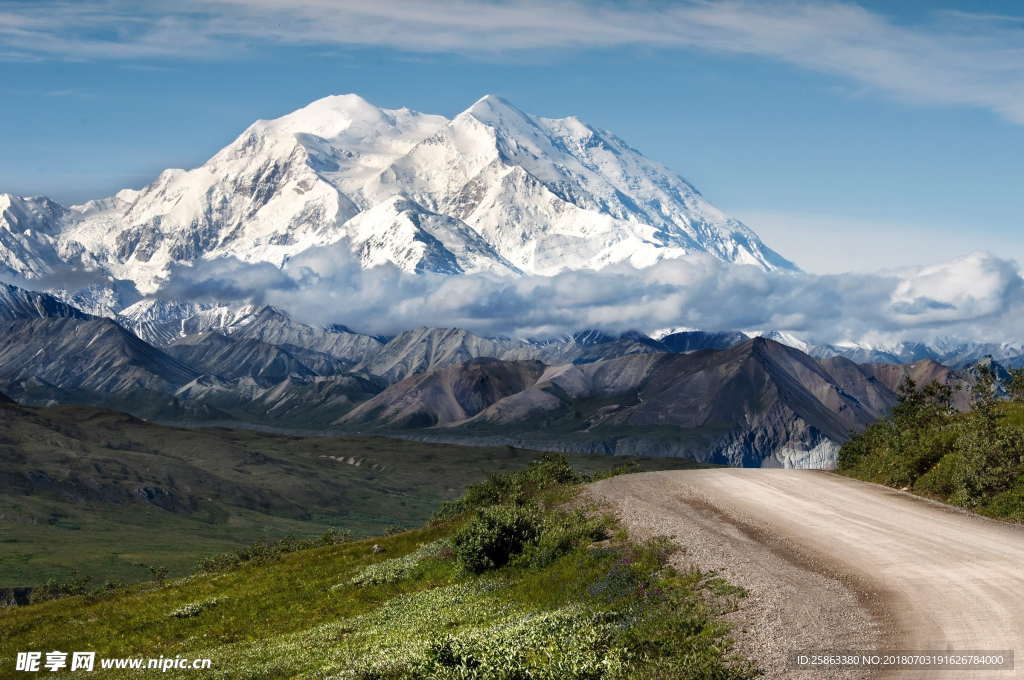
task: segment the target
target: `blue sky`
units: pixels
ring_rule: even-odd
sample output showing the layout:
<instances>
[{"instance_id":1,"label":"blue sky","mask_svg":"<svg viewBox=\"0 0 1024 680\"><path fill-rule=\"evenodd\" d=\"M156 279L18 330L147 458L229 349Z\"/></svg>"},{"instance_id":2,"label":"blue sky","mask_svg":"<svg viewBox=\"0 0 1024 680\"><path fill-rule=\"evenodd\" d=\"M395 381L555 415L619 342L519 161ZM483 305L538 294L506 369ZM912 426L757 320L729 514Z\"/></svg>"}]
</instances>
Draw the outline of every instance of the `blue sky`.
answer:
<instances>
[{"instance_id":1,"label":"blue sky","mask_svg":"<svg viewBox=\"0 0 1024 680\"><path fill-rule=\"evenodd\" d=\"M499 93L526 111L547 116L576 115L615 132L641 151L677 170L720 207L744 220L779 251L813 273L864 270L936 262L980 248L1024 262L1024 10L1015 2L800 3L747 1L610 3L464 0L436 4L397 0L370 3L341 0L232 0L132 3L115 0L0 2L0 191L49 195L65 203L106 195L122 187L143 185L165 167L192 167L202 162L254 120L281 115L329 93L357 92L376 104L453 115L487 92Z\"/></svg>"}]
</instances>

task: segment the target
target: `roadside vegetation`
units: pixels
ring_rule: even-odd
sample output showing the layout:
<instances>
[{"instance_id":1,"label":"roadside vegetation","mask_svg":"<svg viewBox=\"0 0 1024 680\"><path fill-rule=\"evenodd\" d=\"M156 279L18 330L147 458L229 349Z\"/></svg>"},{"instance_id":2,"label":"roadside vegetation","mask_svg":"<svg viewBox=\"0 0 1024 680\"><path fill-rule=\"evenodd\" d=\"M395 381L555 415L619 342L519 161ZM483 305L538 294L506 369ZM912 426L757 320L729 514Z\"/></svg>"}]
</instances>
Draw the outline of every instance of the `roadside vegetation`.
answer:
<instances>
[{"instance_id":1,"label":"roadside vegetation","mask_svg":"<svg viewBox=\"0 0 1024 680\"><path fill-rule=\"evenodd\" d=\"M908 378L900 387L900 401L889 417L876 423L843 446L838 456L838 468L841 473L862 479L905 489L986 515L1020 522L1024 521L1024 368L1012 373L1007 388L1010 400L998 398L995 381L990 371L982 370L973 389L973 409L965 414L952 409L952 392L949 387L933 383L920 387Z\"/></svg>"},{"instance_id":2,"label":"roadside vegetation","mask_svg":"<svg viewBox=\"0 0 1024 680\"><path fill-rule=\"evenodd\" d=\"M418 529L360 541L338 533L303 541L278 541L205 559L191 576L93 590L80 594L51 592L47 601L6 611L0 619L0 677L12 671L16 652L30 650L95 650L99 658L176 656L213 659L213 669L202 676L267 680L278 678L524 680L740 680L758 675L750 663L736 656L720 615L734 608L744 592L709 574L676 571L667 564L676 547L664 539L631 543L618 523L579 495L580 483L590 479L577 473L562 456L542 456L522 470L498 473L470 487L460 499L443 504L429 523ZM138 671L97 671L97 677L129 677ZM195 677L196 671L171 671L161 677Z\"/></svg>"}]
</instances>

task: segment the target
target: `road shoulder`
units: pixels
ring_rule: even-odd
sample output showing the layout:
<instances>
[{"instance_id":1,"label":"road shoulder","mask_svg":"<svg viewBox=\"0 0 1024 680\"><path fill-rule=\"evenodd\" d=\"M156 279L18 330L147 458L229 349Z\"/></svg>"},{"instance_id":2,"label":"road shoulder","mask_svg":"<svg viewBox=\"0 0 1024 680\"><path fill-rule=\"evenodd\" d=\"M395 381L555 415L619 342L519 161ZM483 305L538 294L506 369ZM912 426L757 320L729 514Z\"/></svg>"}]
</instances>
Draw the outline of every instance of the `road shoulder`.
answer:
<instances>
[{"instance_id":1,"label":"road shoulder","mask_svg":"<svg viewBox=\"0 0 1024 680\"><path fill-rule=\"evenodd\" d=\"M830 649L863 650L880 648L884 629L882 613L864 589L832 572L827 565L815 563L761 532L757 527L708 502L700 493L676 477L656 472L617 477L590 485L588 493L614 510L633 537L640 539L662 534L674 538L684 549L673 558L676 568L695 567L705 572L712 571L748 591L737 610L724 617L735 625L733 636L740 653L756 661L764 670L766 679L839 678L849 680L872 677L868 671L797 671L787 668L787 657L796 651Z\"/></svg>"}]
</instances>

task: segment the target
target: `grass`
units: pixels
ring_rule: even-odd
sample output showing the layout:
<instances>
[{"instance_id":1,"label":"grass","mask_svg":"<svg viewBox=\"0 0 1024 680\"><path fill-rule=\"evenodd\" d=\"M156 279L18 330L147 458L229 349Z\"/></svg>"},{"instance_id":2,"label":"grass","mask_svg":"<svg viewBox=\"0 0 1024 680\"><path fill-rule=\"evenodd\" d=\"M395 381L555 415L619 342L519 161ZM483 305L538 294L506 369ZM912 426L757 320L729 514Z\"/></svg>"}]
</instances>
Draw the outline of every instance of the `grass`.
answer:
<instances>
[{"instance_id":1,"label":"grass","mask_svg":"<svg viewBox=\"0 0 1024 680\"><path fill-rule=\"evenodd\" d=\"M496 472L520 469L536 454L511 447L462 446L373 437L303 437L224 428L186 429L160 426L104 409L65 406L45 409L1 406L0 417L0 587L37 585L49 579L71 579L73 568L99 583L108 580L135 582L149 578L150 566L169 568L171 576L184 574L202 557L258 541L275 540L287 535L316 536L331 528L345 528L358 537L418 526L443 502L457 497L467 485ZM587 474L609 469L628 459L581 455L572 457L575 465ZM693 465L677 459L634 459L639 469L668 469Z\"/></svg>"},{"instance_id":2,"label":"grass","mask_svg":"<svg viewBox=\"0 0 1024 680\"><path fill-rule=\"evenodd\" d=\"M755 676L753 667L732 653L727 626L716 617L743 593L708 574L675 572L666 565L672 548L664 539L633 545L613 520L576 502L578 476L559 482L537 466L485 480L426 526L389 536L279 554L262 563L248 562L223 570L166 581L143 583L93 595L62 598L8 611L0 620L0 676L11 674L15 653L28 650L95 650L99 658L126 656L212 658L214 667L204 677L257 679L318 678L611 680L700 679L738 680ZM505 566L471 573L457 555L455 548L483 513L500 514L504 509L532 517L537 535L509 552ZM96 677L132 677L138 671L98 671ZM195 677L195 671L168 671L162 677Z\"/></svg>"}]
</instances>

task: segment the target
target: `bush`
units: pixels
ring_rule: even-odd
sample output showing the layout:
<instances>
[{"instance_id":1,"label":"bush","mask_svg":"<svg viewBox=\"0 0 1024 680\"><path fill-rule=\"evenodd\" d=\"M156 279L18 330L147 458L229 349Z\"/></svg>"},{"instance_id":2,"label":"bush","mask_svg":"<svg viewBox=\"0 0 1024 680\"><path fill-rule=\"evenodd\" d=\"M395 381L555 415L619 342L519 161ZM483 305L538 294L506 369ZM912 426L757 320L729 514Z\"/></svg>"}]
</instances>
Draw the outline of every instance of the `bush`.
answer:
<instances>
[{"instance_id":1,"label":"bush","mask_svg":"<svg viewBox=\"0 0 1024 680\"><path fill-rule=\"evenodd\" d=\"M293 536L287 536L275 542L257 542L235 551L231 551L204 558L198 563L198 571L203 572L213 572L229 570L247 564L265 564L278 559L281 555L302 550L338 544L351 540L351 532L347 530L330 529L318 538L300 539Z\"/></svg>"},{"instance_id":2,"label":"bush","mask_svg":"<svg viewBox=\"0 0 1024 680\"><path fill-rule=\"evenodd\" d=\"M535 542L541 533L542 521L537 511L529 507L507 506L496 506L482 509L471 522L457 532L453 539L455 554L463 568L468 572L477 573L504 566L514 557L522 552L527 545Z\"/></svg>"},{"instance_id":3,"label":"bush","mask_svg":"<svg viewBox=\"0 0 1024 680\"><path fill-rule=\"evenodd\" d=\"M640 471L640 465L635 461L628 461L609 469L595 473L590 477L590 481L598 481L622 475L635 473Z\"/></svg>"},{"instance_id":4,"label":"bush","mask_svg":"<svg viewBox=\"0 0 1024 680\"><path fill-rule=\"evenodd\" d=\"M557 512L549 513L541 527L540 535L514 563L535 568L543 568L574 549L610 537L609 521L606 517L590 515L580 509L569 512Z\"/></svg>"},{"instance_id":5,"label":"bush","mask_svg":"<svg viewBox=\"0 0 1024 680\"><path fill-rule=\"evenodd\" d=\"M525 469L507 473L492 474L484 481L468 486L462 498L452 501L442 503L432 519L434 523L449 521L474 510L493 505L504 504L523 505L539 492L556 486L577 483L583 481L573 470L565 456L552 454L545 454L534 459Z\"/></svg>"},{"instance_id":6,"label":"bush","mask_svg":"<svg viewBox=\"0 0 1024 680\"><path fill-rule=\"evenodd\" d=\"M450 549L450 542L444 538L418 547L415 551L403 556L368 565L364 568L346 584L364 586L380 584L395 583L415 576L420 567L432 560L439 558L445 551Z\"/></svg>"},{"instance_id":7,"label":"bush","mask_svg":"<svg viewBox=\"0 0 1024 680\"><path fill-rule=\"evenodd\" d=\"M207 610L215 607L221 603L225 598L215 598L205 601L190 603L182 606L175 610L168 615L173 618L192 618L197 616Z\"/></svg>"},{"instance_id":8,"label":"bush","mask_svg":"<svg viewBox=\"0 0 1024 680\"><path fill-rule=\"evenodd\" d=\"M499 624L438 639L428 646L421 660L413 664L408 677L527 680L598 680L627 677L629 656L627 651L616 641L624 616L618 613L590 611L583 607L571 605L554 611L520 615Z\"/></svg>"},{"instance_id":9,"label":"bush","mask_svg":"<svg viewBox=\"0 0 1024 680\"><path fill-rule=\"evenodd\" d=\"M88 586L92 578L88 576L81 576L76 570L72 570L71 578L67 581L60 581L51 578L42 586L33 590L29 600L34 603L76 595L85 595L88 591Z\"/></svg>"},{"instance_id":10,"label":"bush","mask_svg":"<svg viewBox=\"0 0 1024 680\"><path fill-rule=\"evenodd\" d=\"M901 388L901 400L889 417L873 425L843 446L838 457L838 470L856 477L896 487L908 487L961 507L977 509L1001 517L1020 517L1019 507L1010 488L1024 472L1024 427L1005 417L1007 413L1014 413L1013 405L998 402L990 372L982 371L974 390L974 409L967 413L953 413L949 407L950 390L933 383L919 390L909 379Z\"/></svg>"}]
</instances>

